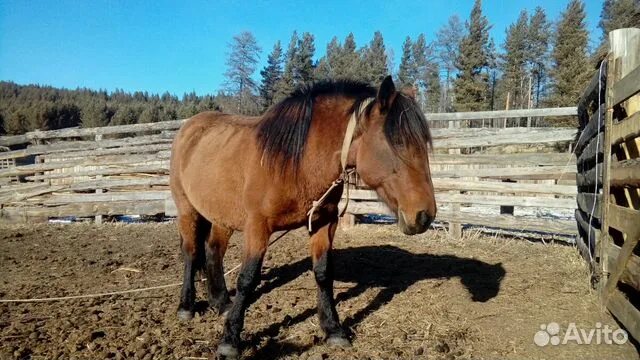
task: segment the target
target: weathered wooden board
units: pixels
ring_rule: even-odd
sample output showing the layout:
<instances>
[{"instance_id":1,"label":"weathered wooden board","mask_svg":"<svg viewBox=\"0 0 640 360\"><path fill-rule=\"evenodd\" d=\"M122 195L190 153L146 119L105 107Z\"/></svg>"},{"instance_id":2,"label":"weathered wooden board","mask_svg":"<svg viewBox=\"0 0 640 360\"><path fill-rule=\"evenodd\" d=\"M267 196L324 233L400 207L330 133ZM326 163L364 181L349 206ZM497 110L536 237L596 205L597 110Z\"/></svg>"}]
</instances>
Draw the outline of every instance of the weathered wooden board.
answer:
<instances>
[{"instance_id":1,"label":"weathered wooden board","mask_svg":"<svg viewBox=\"0 0 640 360\"><path fill-rule=\"evenodd\" d=\"M164 213L165 205L165 200L151 200L147 201L132 201L110 202L82 203L61 205L62 206L44 207L39 206L37 207L7 207L0 209L0 217L5 217L14 218L21 217L27 220L33 217L63 217L70 216L85 217L90 217L98 215L123 215L127 214L152 215Z\"/></svg>"},{"instance_id":2,"label":"weathered wooden board","mask_svg":"<svg viewBox=\"0 0 640 360\"><path fill-rule=\"evenodd\" d=\"M640 258L636 255L631 255L628 262L626 267L620 277L620 281L628 285L633 287L640 292ZM615 244L611 244L608 248L608 254L609 268L615 268L615 262L619 255L620 251L620 247L616 246Z\"/></svg>"},{"instance_id":3,"label":"weathered wooden board","mask_svg":"<svg viewBox=\"0 0 640 360\"><path fill-rule=\"evenodd\" d=\"M573 153L524 153L502 154L444 154L436 153L430 155L430 165L477 165L484 164L488 165L523 166L557 166L576 165L576 160Z\"/></svg>"},{"instance_id":4,"label":"weathered wooden board","mask_svg":"<svg viewBox=\"0 0 640 360\"><path fill-rule=\"evenodd\" d=\"M602 210L601 207L601 201L602 195L600 194L595 195L592 193L577 193L577 200L578 208L586 214L592 214L596 219L600 219Z\"/></svg>"},{"instance_id":5,"label":"weathered wooden board","mask_svg":"<svg viewBox=\"0 0 640 360\"><path fill-rule=\"evenodd\" d=\"M635 113L623 120L613 124L611 128L611 141L613 145L620 143L624 141L635 137L640 136L640 111L635 112Z\"/></svg>"},{"instance_id":6,"label":"weathered wooden board","mask_svg":"<svg viewBox=\"0 0 640 360\"><path fill-rule=\"evenodd\" d=\"M640 91L640 67L636 67L636 68L614 84L610 90L612 95L612 100L614 104L618 104L634 95Z\"/></svg>"},{"instance_id":7,"label":"weathered wooden board","mask_svg":"<svg viewBox=\"0 0 640 360\"><path fill-rule=\"evenodd\" d=\"M569 198L561 199L553 197L528 197L522 196L488 195L454 194L436 192L436 201L439 203L464 203L480 205L494 205L498 206L505 205L527 207L538 207L559 208L574 209L576 206L575 198ZM350 199L355 200L359 200L380 201L375 191L371 190L356 189L349 192Z\"/></svg>"},{"instance_id":8,"label":"weathered wooden board","mask_svg":"<svg viewBox=\"0 0 640 360\"><path fill-rule=\"evenodd\" d=\"M558 116L573 116L577 115L577 111L576 107L562 107L560 108L519 109L513 110L483 111L473 112L439 113L426 113L425 116L428 121L449 121L472 120L492 119L511 118L537 117Z\"/></svg>"},{"instance_id":9,"label":"weathered wooden board","mask_svg":"<svg viewBox=\"0 0 640 360\"><path fill-rule=\"evenodd\" d=\"M449 190L462 191L472 191L493 192L507 194L546 194L553 195L576 196L576 187L571 185L528 184L522 183L512 183L489 181L471 181L452 179L442 179L434 178L433 182L436 192Z\"/></svg>"},{"instance_id":10,"label":"weathered wooden board","mask_svg":"<svg viewBox=\"0 0 640 360\"><path fill-rule=\"evenodd\" d=\"M640 185L640 158L635 159L630 159L614 162L611 163L610 176L610 180L611 186L636 185L636 186Z\"/></svg>"},{"instance_id":11,"label":"weathered wooden board","mask_svg":"<svg viewBox=\"0 0 640 360\"><path fill-rule=\"evenodd\" d=\"M492 179L510 179L515 180L520 179L539 180L575 177L576 171L575 166L566 165L568 166L543 166L529 167L487 168L471 169L467 168L461 169L433 170L431 173L433 178L451 178L472 177Z\"/></svg>"},{"instance_id":12,"label":"weathered wooden board","mask_svg":"<svg viewBox=\"0 0 640 360\"><path fill-rule=\"evenodd\" d=\"M157 174L168 174L169 170L168 163L165 165L150 165L140 166L136 165L128 167L124 166L121 166L113 168L90 170L64 173L53 173L42 175L29 176L25 178L30 181L35 181L76 177L84 176L107 175L111 175L134 174L138 173Z\"/></svg>"},{"instance_id":13,"label":"weathered wooden board","mask_svg":"<svg viewBox=\"0 0 640 360\"><path fill-rule=\"evenodd\" d=\"M458 148L507 145L549 143L568 142L574 141L577 130L573 128L470 128L464 129L432 129L433 141L434 148Z\"/></svg>"},{"instance_id":14,"label":"weathered wooden board","mask_svg":"<svg viewBox=\"0 0 640 360\"><path fill-rule=\"evenodd\" d=\"M640 310L633 305L620 291L616 289L609 298L607 305L610 311L624 326L631 336L636 339L640 339Z\"/></svg>"}]
</instances>

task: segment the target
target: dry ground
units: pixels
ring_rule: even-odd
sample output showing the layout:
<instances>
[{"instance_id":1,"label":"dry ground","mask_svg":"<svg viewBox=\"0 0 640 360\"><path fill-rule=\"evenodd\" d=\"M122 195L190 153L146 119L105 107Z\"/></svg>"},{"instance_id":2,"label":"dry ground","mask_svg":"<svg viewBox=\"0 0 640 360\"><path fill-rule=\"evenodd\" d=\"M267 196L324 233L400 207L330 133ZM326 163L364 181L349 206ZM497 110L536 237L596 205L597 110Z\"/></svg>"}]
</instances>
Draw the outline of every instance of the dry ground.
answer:
<instances>
[{"instance_id":1,"label":"dry ground","mask_svg":"<svg viewBox=\"0 0 640 360\"><path fill-rule=\"evenodd\" d=\"M244 358L371 359L539 358L556 359L635 359L639 356L633 345L566 345L537 347L532 338L542 324L554 321L565 327L571 321L583 328L594 328L596 321L617 328L615 320L600 310L595 294L590 289L587 271L575 248L476 235L459 240L448 239L446 233L433 231L414 237L403 236L394 226L360 226L355 229L338 233L336 258L338 313L353 337L353 348L345 350L331 349L323 345L315 314L315 284L309 269L307 238L303 230L290 233L270 248L265 264L259 298L248 310L244 335ZM176 314L179 287L140 293L52 303L0 304L0 358L65 359L135 358L140 359L211 358L221 333L222 319L207 310L203 301L200 312L190 323L179 323ZM95 225L0 226L0 298L32 298L93 293L175 283L181 279L181 263L174 224ZM235 234L225 262L229 270L238 263L240 236ZM205 299L203 283L198 283L199 299Z\"/></svg>"}]
</instances>

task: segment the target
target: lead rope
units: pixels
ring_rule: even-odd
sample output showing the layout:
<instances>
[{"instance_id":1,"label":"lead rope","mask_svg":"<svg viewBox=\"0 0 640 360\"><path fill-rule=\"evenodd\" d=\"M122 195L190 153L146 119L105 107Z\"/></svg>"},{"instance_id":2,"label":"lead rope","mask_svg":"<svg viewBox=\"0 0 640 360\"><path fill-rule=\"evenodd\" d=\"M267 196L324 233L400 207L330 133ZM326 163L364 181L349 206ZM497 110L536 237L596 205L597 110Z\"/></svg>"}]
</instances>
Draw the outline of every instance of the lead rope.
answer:
<instances>
[{"instance_id":1,"label":"lead rope","mask_svg":"<svg viewBox=\"0 0 640 360\"><path fill-rule=\"evenodd\" d=\"M347 163L350 146L352 142L358 120L364 110L375 98L368 98L363 100L357 109L352 114L347 125L343 142L340 159L341 161L342 172L338 178L339 179L334 180L328 190L317 200L313 201L311 209L307 212L308 220L308 231L312 233L312 221L315 211L321 206L332 191L340 185L346 184L347 188L346 201L345 206L342 211L339 212L339 217L343 216L346 212L349 200L349 176L356 170L347 167Z\"/></svg>"}]
</instances>

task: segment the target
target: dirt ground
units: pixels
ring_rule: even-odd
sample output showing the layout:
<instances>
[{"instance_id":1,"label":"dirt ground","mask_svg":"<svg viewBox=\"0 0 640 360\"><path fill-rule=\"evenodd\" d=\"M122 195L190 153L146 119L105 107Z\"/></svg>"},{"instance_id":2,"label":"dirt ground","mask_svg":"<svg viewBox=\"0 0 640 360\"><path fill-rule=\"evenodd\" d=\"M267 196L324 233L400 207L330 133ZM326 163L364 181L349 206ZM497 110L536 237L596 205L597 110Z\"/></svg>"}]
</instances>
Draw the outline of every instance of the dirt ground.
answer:
<instances>
[{"instance_id":1,"label":"dirt ground","mask_svg":"<svg viewBox=\"0 0 640 360\"><path fill-rule=\"evenodd\" d=\"M336 292L340 317L353 339L353 348L342 350L325 347L315 313L315 284L309 268L307 236L303 230L290 233L270 248L265 263L259 298L247 311L243 357L257 359L282 358L321 359L447 359L465 358L562 359L638 359L638 353L634 345L565 345L538 347L532 340L542 324L558 322L563 330L573 321L580 328L593 329L598 322L616 329L620 326L606 313L601 311L595 293L590 289L588 271L573 247L470 234L460 241L448 238L446 232L432 231L413 237L403 236L395 226L363 225L345 232L339 231L336 243ZM176 316L179 286L125 295L42 303L0 303L0 359L175 359L212 359L222 328L222 319L206 308L203 282L197 285L201 311L190 323L181 323ZM0 299L33 298L87 294L179 283L181 278L181 257L174 223L157 224L56 225L0 226ZM238 264L241 235L235 235L226 258L226 270ZM228 275L228 286L234 285L235 273Z\"/></svg>"}]
</instances>

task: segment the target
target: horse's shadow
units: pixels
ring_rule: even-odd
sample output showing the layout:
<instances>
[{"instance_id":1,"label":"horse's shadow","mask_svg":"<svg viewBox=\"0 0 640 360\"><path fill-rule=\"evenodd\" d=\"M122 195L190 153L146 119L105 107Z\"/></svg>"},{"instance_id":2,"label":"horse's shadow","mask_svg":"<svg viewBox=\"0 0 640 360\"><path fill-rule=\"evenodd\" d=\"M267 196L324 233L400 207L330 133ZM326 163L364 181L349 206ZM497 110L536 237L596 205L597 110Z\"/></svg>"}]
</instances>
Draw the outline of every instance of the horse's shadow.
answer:
<instances>
[{"instance_id":1,"label":"horse's shadow","mask_svg":"<svg viewBox=\"0 0 640 360\"><path fill-rule=\"evenodd\" d=\"M505 271L501 263L493 265L477 260L448 255L414 254L393 245L358 247L334 250L333 255L336 281L356 284L344 292L337 291L336 301L341 302L357 297L369 288L374 287L381 289L373 300L366 306L344 320L343 325L346 330L360 323L369 315L391 301L395 295L403 292L413 284L422 280L458 277L469 292L473 301L484 302L494 297L498 294ZM312 268L309 257L296 262L269 269L263 276L263 283L258 289L256 299L265 294L295 279ZM313 306L292 318L288 317L250 336L249 342L254 344L266 337L273 339L277 336L281 328L290 326L302 322L315 315L316 310ZM260 359L271 358L288 354L300 353L310 348L287 343L282 344L275 341L271 341L257 350L253 358Z\"/></svg>"}]
</instances>

